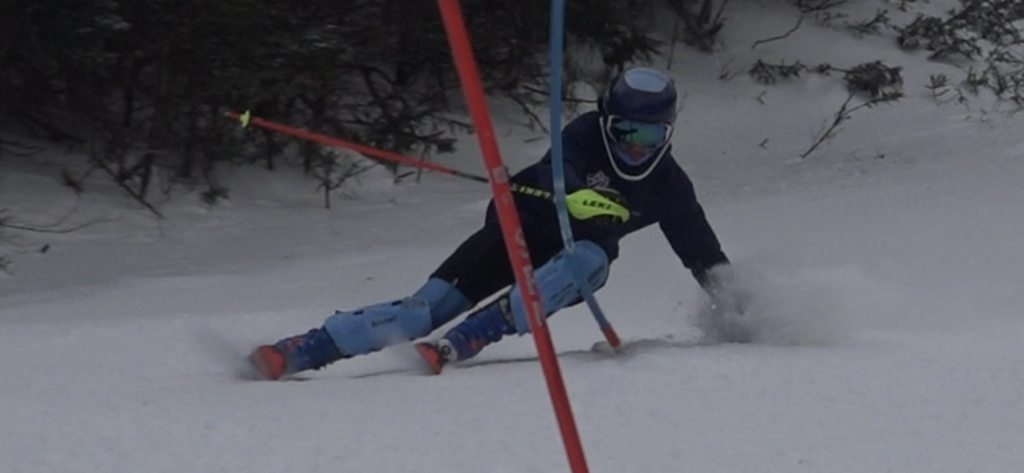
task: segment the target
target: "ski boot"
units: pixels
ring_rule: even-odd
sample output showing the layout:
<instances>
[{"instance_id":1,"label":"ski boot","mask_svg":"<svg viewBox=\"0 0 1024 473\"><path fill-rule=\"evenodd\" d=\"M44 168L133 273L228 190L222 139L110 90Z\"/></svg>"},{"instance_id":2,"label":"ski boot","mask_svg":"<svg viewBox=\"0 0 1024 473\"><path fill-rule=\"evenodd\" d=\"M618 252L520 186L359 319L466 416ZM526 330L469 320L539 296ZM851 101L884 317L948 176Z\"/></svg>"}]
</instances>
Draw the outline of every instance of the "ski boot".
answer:
<instances>
[{"instance_id":1,"label":"ski boot","mask_svg":"<svg viewBox=\"0 0 1024 473\"><path fill-rule=\"evenodd\" d=\"M453 347L449 340L443 338L437 342L420 342L413 345L426 363L429 370L434 374L440 374L446 364L454 361L458 361L458 354Z\"/></svg>"},{"instance_id":2,"label":"ski boot","mask_svg":"<svg viewBox=\"0 0 1024 473\"><path fill-rule=\"evenodd\" d=\"M266 380L277 380L295 373L302 371L321 368L333 362L345 357L326 330L322 328L316 328L306 333L283 339L272 345L262 345L253 350L248 359L259 378Z\"/></svg>"},{"instance_id":3,"label":"ski boot","mask_svg":"<svg viewBox=\"0 0 1024 473\"><path fill-rule=\"evenodd\" d=\"M505 335L517 333L509 308L509 301L506 295L469 316L450 330L437 342L421 342L414 345L432 373L439 374L448 363L465 360L476 356L486 345L498 341Z\"/></svg>"}]
</instances>

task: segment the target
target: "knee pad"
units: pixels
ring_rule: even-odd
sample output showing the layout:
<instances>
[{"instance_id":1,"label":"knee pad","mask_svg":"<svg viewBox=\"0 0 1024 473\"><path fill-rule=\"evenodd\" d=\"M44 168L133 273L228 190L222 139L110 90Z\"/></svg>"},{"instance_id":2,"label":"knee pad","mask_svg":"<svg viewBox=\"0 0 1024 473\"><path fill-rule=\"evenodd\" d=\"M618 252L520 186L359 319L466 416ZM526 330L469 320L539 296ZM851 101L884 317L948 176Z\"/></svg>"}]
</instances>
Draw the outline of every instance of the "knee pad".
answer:
<instances>
[{"instance_id":1,"label":"knee pad","mask_svg":"<svg viewBox=\"0 0 1024 473\"><path fill-rule=\"evenodd\" d=\"M535 271L535 279L540 293L546 316L580 301L583 297L575 283L574 272L582 274L592 293L602 287L607 278L609 263L607 255L598 245L590 241L584 240L576 242L575 250L571 255L564 250ZM520 293L520 289L517 285L510 295L510 308L517 332L521 335L529 332L529 325L527 321L525 307Z\"/></svg>"},{"instance_id":2,"label":"knee pad","mask_svg":"<svg viewBox=\"0 0 1024 473\"><path fill-rule=\"evenodd\" d=\"M410 297L405 299L373 305L354 311L336 313L325 320L324 327L340 350L346 355L352 356L364 354L379 350L387 346L419 338L428 334L432 329L429 303L422 299Z\"/></svg>"}]
</instances>

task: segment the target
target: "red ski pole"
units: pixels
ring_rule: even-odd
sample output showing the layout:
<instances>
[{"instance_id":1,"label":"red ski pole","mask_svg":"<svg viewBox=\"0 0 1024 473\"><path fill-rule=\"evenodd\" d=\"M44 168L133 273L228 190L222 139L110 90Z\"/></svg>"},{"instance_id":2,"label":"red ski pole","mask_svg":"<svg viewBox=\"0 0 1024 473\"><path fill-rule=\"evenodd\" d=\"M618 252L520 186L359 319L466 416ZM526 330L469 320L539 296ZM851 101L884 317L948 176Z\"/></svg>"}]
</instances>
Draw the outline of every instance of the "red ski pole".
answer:
<instances>
[{"instance_id":1,"label":"red ski pole","mask_svg":"<svg viewBox=\"0 0 1024 473\"><path fill-rule=\"evenodd\" d=\"M432 163L407 157L393 152L384 151L333 137L251 116L250 111L244 113L230 112L226 114L229 118L240 121L244 128L251 125L327 145L349 149L375 158L399 163L427 170L451 175L457 177L465 178L484 183L489 182L485 177L459 171Z\"/></svg>"}]
</instances>

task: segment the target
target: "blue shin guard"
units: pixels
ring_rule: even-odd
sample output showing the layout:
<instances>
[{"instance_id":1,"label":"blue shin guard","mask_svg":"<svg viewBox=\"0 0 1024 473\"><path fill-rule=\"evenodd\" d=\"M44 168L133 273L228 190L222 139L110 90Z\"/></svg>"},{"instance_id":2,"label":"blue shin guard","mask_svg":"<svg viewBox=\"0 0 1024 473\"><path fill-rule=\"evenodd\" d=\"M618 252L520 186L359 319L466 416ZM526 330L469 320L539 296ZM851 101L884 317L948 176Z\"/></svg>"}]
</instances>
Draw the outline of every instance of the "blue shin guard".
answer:
<instances>
[{"instance_id":1,"label":"blue shin guard","mask_svg":"<svg viewBox=\"0 0 1024 473\"><path fill-rule=\"evenodd\" d=\"M465 295L449 282L439 278L432 277L411 297L425 301L429 304L431 322L434 328L440 327L472 307L473 305Z\"/></svg>"},{"instance_id":2,"label":"blue shin guard","mask_svg":"<svg viewBox=\"0 0 1024 473\"><path fill-rule=\"evenodd\" d=\"M471 307L470 301L450 283L438 278L432 278L412 296L400 300L368 306L355 311L338 312L326 319L324 328L345 356L361 355L382 349L387 346L425 336L435 328L444 324Z\"/></svg>"},{"instance_id":3,"label":"blue shin guard","mask_svg":"<svg viewBox=\"0 0 1024 473\"><path fill-rule=\"evenodd\" d=\"M514 333L523 334L530 332L524 304L518 287L514 287L510 293L474 313L447 333L439 343L449 361L466 359L476 355L486 345ZM591 241L579 241L571 258L564 250L543 265L535 273L536 282L539 289L546 316L580 301L582 297L575 283L572 264L576 266L586 277L591 290L595 291L605 284L608 274L608 261L606 253Z\"/></svg>"},{"instance_id":4,"label":"blue shin guard","mask_svg":"<svg viewBox=\"0 0 1024 473\"><path fill-rule=\"evenodd\" d=\"M575 250L571 256L563 250L536 271L535 277L545 311L546 317L561 309L580 302L583 298L576 286L573 270L574 265L585 277L592 293L604 285L608 277L609 263L606 253L596 244L587 240L576 241ZM515 324L516 331L521 335L529 332L526 311L519 287L515 287L510 295L510 311Z\"/></svg>"},{"instance_id":5,"label":"blue shin guard","mask_svg":"<svg viewBox=\"0 0 1024 473\"><path fill-rule=\"evenodd\" d=\"M324 327L341 351L348 356L360 355L379 350L387 346L421 337L428 334L432 329L429 303L421 299L411 297L405 299L368 306L360 310L336 313L325 320Z\"/></svg>"}]
</instances>

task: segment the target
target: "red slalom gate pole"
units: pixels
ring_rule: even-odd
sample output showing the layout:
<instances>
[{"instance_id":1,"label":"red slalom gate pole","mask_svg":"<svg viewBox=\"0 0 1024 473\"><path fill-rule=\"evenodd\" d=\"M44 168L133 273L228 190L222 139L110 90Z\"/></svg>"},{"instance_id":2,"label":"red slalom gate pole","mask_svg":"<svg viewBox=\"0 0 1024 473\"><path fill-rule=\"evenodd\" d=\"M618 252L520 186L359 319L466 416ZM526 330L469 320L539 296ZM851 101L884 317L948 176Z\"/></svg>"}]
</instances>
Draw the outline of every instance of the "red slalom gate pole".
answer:
<instances>
[{"instance_id":1,"label":"red slalom gate pole","mask_svg":"<svg viewBox=\"0 0 1024 473\"><path fill-rule=\"evenodd\" d=\"M545 313L535 279L529 253L510 189L508 172L504 165L498 148L474 57L458 0L438 0L439 5L460 80L482 152L506 246L527 313L527 318L536 346L572 472L583 473L588 471L585 458L554 349L546 323Z\"/></svg>"},{"instance_id":2,"label":"red slalom gate pole","mask_svg":"<svg viewBox=\"0 0 1024 473\"><path fill-rule=\"evenodd\" d=\"M235 112L227 112L227 116L232 119L240 121L243 127L251 125L327 145L349 149L376 158L400 163L419 168L442 173L486 183L488 180L484 177L451 169L443 166L411 158L395 153L377 149L325 135L250 116L248 111L242 114Z\"/></svg>"}]
</instances>

